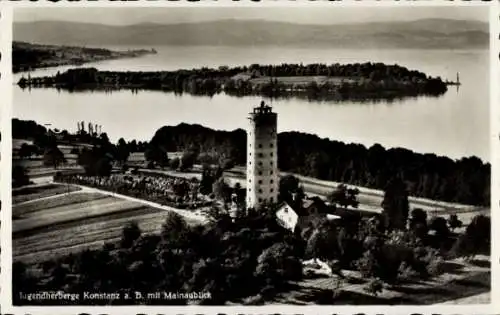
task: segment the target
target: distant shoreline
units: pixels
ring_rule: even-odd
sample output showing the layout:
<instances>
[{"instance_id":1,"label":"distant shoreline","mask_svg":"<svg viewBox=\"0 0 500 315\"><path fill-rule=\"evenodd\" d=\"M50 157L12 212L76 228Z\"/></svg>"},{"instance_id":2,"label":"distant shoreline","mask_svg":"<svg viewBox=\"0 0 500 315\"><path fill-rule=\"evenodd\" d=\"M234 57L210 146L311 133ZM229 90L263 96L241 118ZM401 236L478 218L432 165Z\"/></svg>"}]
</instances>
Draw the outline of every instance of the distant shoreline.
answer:
<instances>
[{"instance_id":1,"label":"distant shoreline","mask_svg":"<svg viewBox=\"0 0 500 315\"><path fill-rule=\"evenodd\" d=\"M14 73L26 72L32 70L63 66L79 66L88 63L109 60L140 57L149 54L156 54L156 50L139 49L123 51L116 51L100 48L90 48L74 46L64 46L36 44L13 41L13 52L12 69Z\"/></svg>"}]
</instances>

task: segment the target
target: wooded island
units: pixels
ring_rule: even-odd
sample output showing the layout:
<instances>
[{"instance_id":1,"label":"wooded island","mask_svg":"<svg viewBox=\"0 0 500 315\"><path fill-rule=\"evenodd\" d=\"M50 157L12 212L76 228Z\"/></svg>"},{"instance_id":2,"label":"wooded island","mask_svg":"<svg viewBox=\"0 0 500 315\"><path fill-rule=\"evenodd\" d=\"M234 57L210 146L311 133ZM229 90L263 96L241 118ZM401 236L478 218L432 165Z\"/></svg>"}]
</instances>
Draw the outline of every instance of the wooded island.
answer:
<instances>
[{"instance_id":1,"label":"wooded island","mask_svg":"<svg viewBox=\"0 0 500 315\"><path fill-rule=\"evenodd\" d=\"M276 98L289 97L301 97L313 100L351 100L360 101L378 99L392 99L424 95L437 96L447 92L447 85L440 77L434 78L423 73L400 66L371 62L359 64L299 64L263 65L254 64L249 66L233 67L222 66L216 69L205 68L186 70L148 72L114 71L100 71L94 68L72 69L52 76L33 78L21 78L17 85L24 87L53 87L73 91L130 89L135 91L142 90L158 90L167 92L186 93L211 96L223 92L229 95L238 96L257 95Z\"/></svg>"}]
</instances>

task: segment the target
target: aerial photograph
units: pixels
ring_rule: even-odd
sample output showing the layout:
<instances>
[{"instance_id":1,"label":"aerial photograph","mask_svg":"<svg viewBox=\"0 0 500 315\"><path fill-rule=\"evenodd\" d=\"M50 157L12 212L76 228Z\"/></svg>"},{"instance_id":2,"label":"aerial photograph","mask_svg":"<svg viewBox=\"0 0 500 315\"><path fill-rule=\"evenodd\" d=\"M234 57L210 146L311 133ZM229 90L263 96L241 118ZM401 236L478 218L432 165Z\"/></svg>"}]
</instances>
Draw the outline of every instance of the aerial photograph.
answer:
<instances>
[{"instance_id":1,"label":"aerial photograph","mask_svg":"<svg viewBox=\"0 0 500 315\"><path fill-rule=\"evenodd\" d=\"M75 7L15 8L13 13L12 198L12 306L105 305L376 305L489 304L491 300L490 107L490 45L489 6L342 6L206 7L147 8Z\"/></svg>"}]
</instances>

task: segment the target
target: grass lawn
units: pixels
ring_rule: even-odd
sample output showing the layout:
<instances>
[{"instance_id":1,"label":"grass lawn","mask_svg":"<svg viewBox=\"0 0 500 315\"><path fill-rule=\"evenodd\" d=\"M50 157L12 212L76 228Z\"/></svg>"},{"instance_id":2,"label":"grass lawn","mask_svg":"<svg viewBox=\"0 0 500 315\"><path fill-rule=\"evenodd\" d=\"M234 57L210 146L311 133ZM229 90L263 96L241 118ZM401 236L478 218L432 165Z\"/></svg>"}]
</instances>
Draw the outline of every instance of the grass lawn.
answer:
<instances>
[{"instance_id":1,"label":"grass lawn","mask_svg":"<svg viewBox=\"0 0 500 315\"><path fill-rule=\"evenodd\" d=\"M278 82L288 85L306 85L314 81L319 84L329 83L335 85L339 85L343 82L349 83L353 83L359 80L355 78L345 77L338 77L316 76L289 76L275 77L263 76L256 78L250 79L249 81L254 84L264 84L270 82L270 80L278 80Z\"/></svg>"},{"instance_id":2,"label":"grass lawn","mask_svg":"<svg viewBox=\"0 0 500 315\"><path fill-rule=\"evenodd\" d=\"M170 211L156 208L137 202L118 198L99 193L77 192L56 197L13 206L13 213L21 214L22 216L13 221L13 261L21 261L31 265L87 249L98 249L107 242L114 242L120 240L123 227L129 222L134 221L138 223L143 233L156 233L160 231L163 224ZM198 221L186 219L187 224L197 224Z\"/></svg>"},{"instance_id":3,"label":"grass lawn","mask_svg":"<svg viewBox=\"0 0 500 315\"><path fill-rule=\"evenodd\" d=\"M74 186L63 185L55 184L50 184L46 185L33 187L25 187L12 190L12 200L13 204L18 204L24 202L35 200L42 198L53 196L70 192L77 191L81 190L81 188Z\"/></svg>"},{"instance_id":4,"label":"grass lawn","mask_svg":"<svg viewBox=\"0 0 500 315\"><path fill-rule=\"evenodd\" d=\"M84 203L95 200L105 198L107 197L103 195L98 193L73 193L63 198L55 198L35 200L32 202L19 205L13 207L13 220L21 218L27 216L32 213L38 211L42 209L49 209L69 205Z\"/></svg>"}]
</instances>

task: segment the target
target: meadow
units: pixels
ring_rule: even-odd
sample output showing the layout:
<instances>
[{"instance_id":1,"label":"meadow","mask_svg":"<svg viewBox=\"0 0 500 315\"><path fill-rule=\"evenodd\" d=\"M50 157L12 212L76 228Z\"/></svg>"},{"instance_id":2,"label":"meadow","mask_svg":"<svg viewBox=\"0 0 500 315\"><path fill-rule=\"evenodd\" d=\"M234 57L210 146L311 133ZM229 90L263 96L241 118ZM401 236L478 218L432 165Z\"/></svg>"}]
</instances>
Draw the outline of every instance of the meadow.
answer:
<instances>
[{"instance_id":1,"label":"meadow","mask_svg":"<svg viewBox=\"0 0 500 315\"><path fill-rule=\"evenodd\" d=\"M46 195L60 185L47 185L36 188L37 192L31 202L13 205L13 260L33 265L87 249L99 249L106 243L120 240L123 226L131 221L135 221L145 233L154 233L159 231L169 211L141 203L107 195L107 194L82 190L75 186L71 186L75 191L68 194L60 194L48 199L34 199L36 195Z\"/></svg>"}]
</instances>

